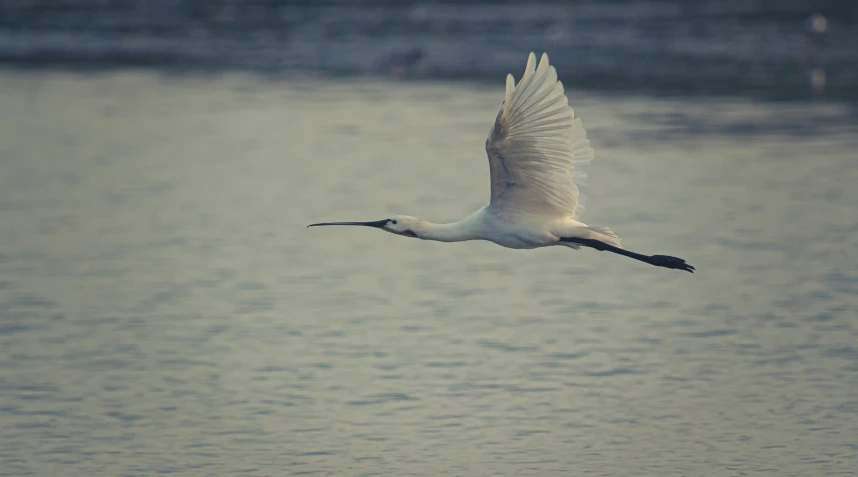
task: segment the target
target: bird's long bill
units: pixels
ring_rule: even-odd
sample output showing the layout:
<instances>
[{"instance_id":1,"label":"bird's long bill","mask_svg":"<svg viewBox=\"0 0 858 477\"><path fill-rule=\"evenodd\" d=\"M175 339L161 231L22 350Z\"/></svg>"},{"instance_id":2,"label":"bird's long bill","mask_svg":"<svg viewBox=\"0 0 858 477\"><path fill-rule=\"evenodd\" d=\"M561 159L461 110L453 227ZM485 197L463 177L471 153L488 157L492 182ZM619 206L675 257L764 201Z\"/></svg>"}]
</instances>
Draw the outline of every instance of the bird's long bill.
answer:
<instances>
[{"instance_id":1,"label":"bird's long bill","mask_svg":"<svg viewBox=\"0 0 858 477\"><path fill-rule=\"evenodd\" d=\"M366 222L340 222L318 223L308 225L308 227L319 226L346 225L349 226L365 226L379 228L383 228L388 222L388 218L383 220L374 221Z\"/></svg>"}]
</instances>

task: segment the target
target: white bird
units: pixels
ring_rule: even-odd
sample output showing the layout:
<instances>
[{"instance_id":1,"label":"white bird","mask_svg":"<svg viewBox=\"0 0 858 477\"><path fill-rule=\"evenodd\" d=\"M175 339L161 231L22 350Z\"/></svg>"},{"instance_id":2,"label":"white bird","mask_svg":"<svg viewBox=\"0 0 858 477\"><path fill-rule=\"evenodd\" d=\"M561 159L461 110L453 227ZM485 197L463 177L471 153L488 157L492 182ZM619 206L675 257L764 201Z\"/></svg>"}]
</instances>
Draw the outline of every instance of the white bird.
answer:
<instances>
[{"instance_id":1,"label":"white bird","mask_svg":"<svg viewBox=\"0 0 858 477\"><path fill-rule=\"evenodd\" d=\"M578 187L587 177L578 167L591 163L594 154L580 120L575 117L554 67L550 65L547 54L543 54L537 67L534 53L530 53L523 76L517 86L512 75L507 76L504 100L486 142L491 182L490 203L459 222L436 224L410 216L400 215L372 222L332 222L312 224L308 226L345 225L366 226L409 237L446 242L486 240L507 248L528 249L558 245L578 249L582 246L615 253L657 266L692 272L696 269L680 258L662 255L643 255L623 249L620 238L609 228L588 226L578 220L584 209Z\"/></svg>"}]
</instances>

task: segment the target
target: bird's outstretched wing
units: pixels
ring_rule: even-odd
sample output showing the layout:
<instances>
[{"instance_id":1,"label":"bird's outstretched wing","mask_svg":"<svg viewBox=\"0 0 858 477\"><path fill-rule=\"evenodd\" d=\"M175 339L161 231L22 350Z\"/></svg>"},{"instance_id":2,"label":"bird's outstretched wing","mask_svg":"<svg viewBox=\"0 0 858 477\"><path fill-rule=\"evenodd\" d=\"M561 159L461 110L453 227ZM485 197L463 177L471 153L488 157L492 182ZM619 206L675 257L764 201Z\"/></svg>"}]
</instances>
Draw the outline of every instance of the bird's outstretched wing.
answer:
<instances>
[{"instance_id":1,"label":"bird's outstretched wing","mask_svg":"<svg viewBox=\"0 0 858 477\"><path fill-rule=\"evenodd\" d=\"M575 118L554 67L550 66L547 54L543 54L537 68L534 54L530 53L524 73L517 86L512 75L507 76L505 98L486 143L491 179L491 201L489 207L495 214L524 213L552 216L580 217L583 211L583 200L579 200L579 185L586 181L586 174L575 166L590 164L594 154L580 120Z\"/></svg>"}]
</instances>

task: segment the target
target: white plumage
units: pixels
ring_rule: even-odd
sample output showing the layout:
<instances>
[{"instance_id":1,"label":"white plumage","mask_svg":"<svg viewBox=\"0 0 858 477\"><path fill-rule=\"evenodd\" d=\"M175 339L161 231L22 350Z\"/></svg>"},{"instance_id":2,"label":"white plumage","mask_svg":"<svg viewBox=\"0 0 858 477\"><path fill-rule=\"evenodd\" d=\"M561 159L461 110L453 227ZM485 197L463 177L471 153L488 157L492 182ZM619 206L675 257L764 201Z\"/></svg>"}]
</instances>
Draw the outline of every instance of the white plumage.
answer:
<instances>
[{"instance_id":1,"label":"white plumage","mask_svg":"<svg viewBox=\"0 0 858 477\"><path fill-rule=\"evenodd\" d=\"M586 173L575 167L589 164L595 156L580 119L575 118L573 109L569 106L562 83L558 81L555 68L549 64L547 54L543 55L538 67L535 66L535 55L531 52L521 81L516 85L512 75L507 76L505 98L486 143L490 166L492 194L490 206L493 211L500 212L512 210L552 217L581 217L583 209L579 201L579 185L586 179Z\"/></svg>"},{"instance_id":2,"label":"white plumage","mask_svg":"<svg viewBox=\"0 0 858 477\"><path fill-rule=\"evenodd\" d=\"M661 255L647 256L623 249L619 237L608 227L590 227L578 220L584 211L584 199L579 189L587 177L581 166L588 165L594 157L585 129L569 105L555 68L550 65L547 54L543 54L537 67L534 53L530 53L522 79L516 84L511 74L507 76L504 100L486 142L491 180L491 196L489 204L460 221L446 224L435 224L409 216L397 216L373 222L330 222L309 225L360 225L378 228L398 235L447 242L474 240L487 240L508 248L526 249L557 245L578 249L583 246L619 254L657 266L694 272L694 268L679 258Z\"/></svg>"}]
</instances>

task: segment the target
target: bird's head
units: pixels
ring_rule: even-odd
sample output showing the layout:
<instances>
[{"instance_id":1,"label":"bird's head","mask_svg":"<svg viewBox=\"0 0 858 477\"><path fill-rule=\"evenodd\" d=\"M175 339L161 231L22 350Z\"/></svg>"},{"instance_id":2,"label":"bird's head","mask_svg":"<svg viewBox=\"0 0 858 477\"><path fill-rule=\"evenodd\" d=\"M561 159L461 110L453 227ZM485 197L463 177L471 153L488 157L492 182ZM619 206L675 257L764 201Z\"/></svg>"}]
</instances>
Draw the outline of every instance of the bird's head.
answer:
<instances>
[{"instance_id":1,"label":"bird's head","mask_svg":"<svg viewBox=\"0 0 858 477\"><path fill-rule=\"evenodd\" d=\"M422 220L409 216L401 215L397 215L389 218L376 221L364 222L341 222L319 223L308 225L308 227L319 226L341 225L360 226L364 226L376 228L399 235L410 237L419 238L415 231L419 230Z\"/></svg>"}]
</instances>

